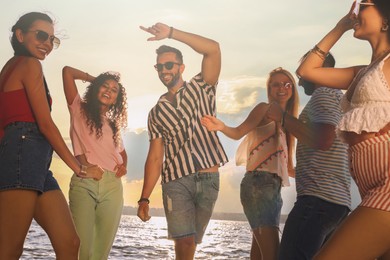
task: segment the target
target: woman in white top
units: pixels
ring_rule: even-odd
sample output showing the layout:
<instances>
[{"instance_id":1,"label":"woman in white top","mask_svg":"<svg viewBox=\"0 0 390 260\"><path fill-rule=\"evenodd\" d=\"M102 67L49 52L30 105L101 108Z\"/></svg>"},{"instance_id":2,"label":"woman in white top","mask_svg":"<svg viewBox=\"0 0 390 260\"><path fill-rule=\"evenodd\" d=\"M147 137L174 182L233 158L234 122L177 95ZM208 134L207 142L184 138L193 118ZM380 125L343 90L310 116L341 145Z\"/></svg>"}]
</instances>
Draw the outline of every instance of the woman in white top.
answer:
<instances>
[{"instance_id":1,"label":"woman in white top","mask_svg":"<svg viewBox=\"0 0 390 260\"><path fill-rule=\"evenodd\" d=\"M340 135L350 146L351 174L357 185L363 201L351 214L319 253L315 259L390 259L390 115L390 32L389 28L390 14L390 0L378 0L364 1L354 3L349 13L340 20L336 25L313 49L297 70L297 74L309 81L334 88L347 89L341 104L344 113L337 130ZM321 68L324 57L345 32L354 28L354 37L360 39L368 41L372 49L371 63L367 66L357 66L346 68Z\"/></svg>"},{"instance_id":2,"label":"woman in white top","mask_svg":"<svg viewBox=\"0 0 390 260\"><path fill-rule=\"evenodd\" d=\"M253 232L251 259L267 259L272 260L277 259L279 244L279 223L282 204L281 193L281 186L289 186L288 175L295 175L291 161L294 145L294 137L283 129L283 122L275 122L267 118L266 113L269 107L268 103L258 103L253 109L243 123L236 127L228 127L221 121L214 117L207 115L202 119L202 124L210 131L220 131L230 138L237 140L246 135L239 147L236 154L236 161L238 165L246 165L246 173L241 183L240 196L244 211ZM284 112L296 117L299 103L295 80L289 72L281 68L271 71L267 83L268 102L277 102L282 108Z\"/></svg>"}]
</instances>

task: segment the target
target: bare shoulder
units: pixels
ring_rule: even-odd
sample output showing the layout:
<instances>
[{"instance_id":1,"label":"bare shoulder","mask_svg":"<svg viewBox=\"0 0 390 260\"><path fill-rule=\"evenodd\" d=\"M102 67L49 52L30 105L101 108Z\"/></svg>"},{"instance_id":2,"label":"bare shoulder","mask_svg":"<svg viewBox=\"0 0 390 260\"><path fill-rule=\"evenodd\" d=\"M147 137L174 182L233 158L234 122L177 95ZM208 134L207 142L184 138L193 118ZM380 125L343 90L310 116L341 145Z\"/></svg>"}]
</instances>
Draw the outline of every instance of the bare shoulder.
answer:
<instances>
[{"instance_id":1,"label":"bare shoulder","mask_svg":"<svg viewBox=\"0 0 390 260\"><path fill-rule=\"evenodd\" d=\"M25 70L32 71L30 70L36 71L40 71L42 70L42 66L39 60L33 57L22 57L20 63L19 62L20 68L20 69Z\"/></svg>"},{"instance_id":2,"label":"bare shoulder","mask_svg":"<svg viewBox=\"0 0 390 260\"><path fill-rule=\"evenodd\" d=\"M260 112L264 112L269 108L269 104L264 102L260 102L262 103L258 103L253 109L253 111Z\"/></svg>"},{"instance_id":3,"label":"bare shoulder","mask_svg":"<svg viewBox=\"0 0 390 260\"><path fill-rule=\"evenodd\" d=\"M43 76L42 66L39 60L35 58L31 57L23 57L19 64L18 65L20 75L22 80L25 84L24 83L25 87L27 82L34 82L37 80L41 80Z\"/></svg>"}]
</instances>

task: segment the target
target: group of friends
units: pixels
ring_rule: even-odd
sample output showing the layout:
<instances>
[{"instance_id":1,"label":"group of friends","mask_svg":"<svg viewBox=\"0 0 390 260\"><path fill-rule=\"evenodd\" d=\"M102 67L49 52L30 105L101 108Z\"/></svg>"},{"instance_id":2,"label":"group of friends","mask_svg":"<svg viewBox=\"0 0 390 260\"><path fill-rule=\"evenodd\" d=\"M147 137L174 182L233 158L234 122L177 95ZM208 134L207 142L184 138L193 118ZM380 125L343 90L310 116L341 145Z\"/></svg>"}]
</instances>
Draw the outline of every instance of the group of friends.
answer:
<instances>
[{"instance_id":1,"label":"group of friends","mask_svg":"<svg viewBox=\"0 0 390 260\"><path fill-rule=\"evenodd\" d=\"M253 233L250 259L310 259L390 259L390 20L390 3L386 0L354 1L349 12L303 57L297 70L298 84L290 72L280 67L271 71L266 84L268 101L256 105L242 123L235 127L226 126L216 115L216 90L221 68L221 51L217 41L159 23L141 29L152 35L148 40L155 41L169 38L187 45L203 57L200 72L186 82L182 76L185 67L182 54L178 49L165 45L158 47L155 68L159 78L167 89L148 115L149 149L145 164L143 189L138 202L138 217L143 221L149 220L149 198L160 177L169 238L174 240L176 259L193 259L197 244L201 243L218 196L219 186L219 167L229 161L218 135L218 130L231 139L243 138L236 152L236 164L247 166L240 190L241 203ZM120 133L127 125L127 106L126 91L120 82L120 74L105 72L95 77L81 70L66 65L62 71L64 92L70 115L70 131L73 153L67 147L50 114L52 101L40 62L61 42L54 34L53 21L46 13L32 12L22 16L12 28L11 44L15 55L3 66L0 77L0 259L18 259L22 254L24 241L33 218L48 235L58 259L107 259L117 231L123 206L123 191L121 179L127 172L127 156ZM372 49L371 64L335 69L335 59L329 52L344 34L352 28L356 38L368 41ZM71 178L68 204L49 168L54 150L74 173ZM280 243L279 226L282 203L281 188L289 185L289 177L296 178L297 200L286 221ZM356 183L362 199L360 205L351 212L350 175ZM298 117L298 85L302 86L310 99ZM84 94L79 95L77 81L90 82ZM296 139L296 167L292 160L295 150Z\"/></svg>"}]
</instances>

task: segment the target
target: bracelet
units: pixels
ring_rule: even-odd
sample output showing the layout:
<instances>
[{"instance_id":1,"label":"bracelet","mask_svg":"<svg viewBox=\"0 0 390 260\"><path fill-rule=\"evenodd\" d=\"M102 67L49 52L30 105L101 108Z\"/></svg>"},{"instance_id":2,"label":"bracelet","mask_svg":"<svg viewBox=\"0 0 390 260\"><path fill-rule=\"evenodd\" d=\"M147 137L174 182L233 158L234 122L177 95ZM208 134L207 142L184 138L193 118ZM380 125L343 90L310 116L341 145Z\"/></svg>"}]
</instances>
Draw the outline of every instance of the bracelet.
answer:
<instances>
[{"instance_id":1,"label":"bracelet","mask_svg":"<svg viewBox=\"0 0 390 260\"><path fill-rule=\"evenodd\" d=\"M80 165L80 171L78 175L81 176L87 176L87 166L85 165Z\"/></svg>"},{"instance_id":2,"label":"bracelet","mask_svg":"<svg viewBox=\"0 0 390 260\"><path fill-rule=\"evenodd\" d=\"M284 127L285 121L285 116L287 112L285 111L284 110L281 120L281 126Z\"/></svg>"},{"instance_id":3,"label":"bracelet","mask_svg":"<svg viewBox=\"0 0 390 260\"><path fill-rule=\"evenodd\" d=\"M310 52L315 54L321 58L323 60L325 60L327 55L329 54L319 48L316 44L310 51Z\"/></svg>"},{"instance_id":4,"label":"bracelet","mask_svg":"<svg viewBox=\"0 0 390 260\"><path fill-rule=\"evenodd\" d=\"M137 204L138 203L139 206L142 202L147 202L148 205L150 202L148 198L140 198L142 199L138 200Z\"/></svg>"},{"instance_id":5,"label":"bracelet","mask_svg":"<svg viewBox=\"0 0 390 260\"><path fill-rule=\"evenodd\" d=\"M326 57L328 53L319 48L316 44L313 49L318 52L325 57Z\"/></svg>"},{"instance_id":6,"label":"bracelet","mask_svg":"<svg viewBox=\"0 0 390 260\"><path fill-rule=\"evenodd\" d=\"M309 52L312 53L313 53L317 55L320 59L324 61L325 60L325 56L324 56L319 52L313 49Z\"/></svg>"},{"instance_id":7,"label":"bracelet","mask_svg":"<svg viewBox=\"0 0 390 260\"><path fill-rule=\"evenodd\" d=\"M173 27L170 27L170 30L168 36L169 39L172 38L173 31Z\"/></svg>"},{"instance_id":8,"label":"bracelet","mask_svg":"<svg viewBox=\"0 0 390 260\"><path fill-rule=\"evenodd\" d=\"M89 75L86 71L85 73L86 75L86 79L81 81L84 83L86 83L89 77Z\"/></svg>"}]
</instances>

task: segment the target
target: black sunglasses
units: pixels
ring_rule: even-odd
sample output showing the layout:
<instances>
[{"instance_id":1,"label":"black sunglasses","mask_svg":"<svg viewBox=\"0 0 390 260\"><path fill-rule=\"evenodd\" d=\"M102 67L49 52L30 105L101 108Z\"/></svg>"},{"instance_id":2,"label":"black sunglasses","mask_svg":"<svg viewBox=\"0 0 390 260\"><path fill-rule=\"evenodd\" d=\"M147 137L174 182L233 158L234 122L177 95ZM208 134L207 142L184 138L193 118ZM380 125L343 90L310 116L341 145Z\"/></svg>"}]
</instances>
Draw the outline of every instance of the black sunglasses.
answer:
<instances>
[{"instance_id":1,"label":"black sunglasses","mask_svg":"<svg viewBox=\"0 0 390 260\"><path fill-rule=\"evenodd\" d=\"M167 62L163 64L159 63L155 65L154 64L155 69L159 72L163 70L163 66L164 67L168 70L171 70L175 64L180 65L181 65L181 63L171 62Z\"/></svg>"},{"instance_id":2,"label":"black sunglasses","mask_svg":"<svg viewBox=\"0 0 390 260\"><path fill-rule=\"evenodd\" d=\"M51 43L55 49L59 47L60 43L60 39L53 35L49 36L49 34L47 32L39 30L28 31L30 32L34 32L37 40L41 42L42 43L46 42L49 38Z\"/></svg>"}]
</instances>

